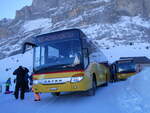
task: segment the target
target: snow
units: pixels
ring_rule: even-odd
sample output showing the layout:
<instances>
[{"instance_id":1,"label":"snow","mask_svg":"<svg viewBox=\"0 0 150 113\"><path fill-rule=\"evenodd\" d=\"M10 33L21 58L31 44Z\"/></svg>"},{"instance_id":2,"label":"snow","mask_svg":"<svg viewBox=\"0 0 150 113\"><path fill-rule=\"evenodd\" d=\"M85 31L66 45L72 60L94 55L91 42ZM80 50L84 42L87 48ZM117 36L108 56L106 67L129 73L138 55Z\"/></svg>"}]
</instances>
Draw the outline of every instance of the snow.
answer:
<instances>
[{"instance_id":1,"label":"snow","mask_svg":"<svg viewBox=\"0 0 150 113\"><path fill-rule=\"evenodd\" d=\"M91 2L97 3L98 1L98 3L101 2L111 2L111 0L96 0Z\"/></svg>"},{"instance_id":2,"label":"snow","mask_svg":"<svg viewBox=\"0 0 150 113\"><path fill-rule=\"evenodd\" d=\"M82 16L79 16L74 19L70 20L70 22L75 23L84 19L83 18Z\"/></svg>"},{"instance_id":3,"label":"snow","mask_svg":"<svg viewBox=\"0 0 150 113\"><path fill-rule=\"evenodd\" d=\"M28 32L34 30L39 29L43 28L41 29L47 29L51 27L52 25L52 20L49 18L43 18L39 19L28 21L24 23L23 28L24 32Z\"/></svg>"},{"instance_id":4,"label":"snow","mask_svg":"<svg viewBox=\"0 0 150 113\"><path fill-rule=\"evenodd\" d=\"M83 31L88 37L94 39L92 40L109 40L110 43L114 43L126 45L127 41L127 40L133 42L145 42L148 40L143 40L149 38L146 32L150 27L150 22L149 20L145 20L139 16L132 17L122 16L118 22L117 23L109 24L94 24L86 26L86 25L79 28L83 30ZM107 43L107 44L111 45L108 43ZM105 43L104 41L102 42Z\"/></svg>"},{"instance_id":5,"label":"snow","mask_svg":"<svg viewBox=\"0 0 150 113\"><path fill-rule=\"evenodd\" d=\"M126 110L126 112L133 113L150 113L150 104L149 99L150 101L150 95L147 93L150 92L149 81L150 83L150 78L149 74L150 72L150 68L146 68L145 70L135 76L134 76L129 80L123 84L121 84L125 86L124 89L120 90L122 92L117 92L123 94L122 97L118 98L118 99L121 109Z\"/></svg>"},{"instance_id":6,"label":"snow","mask_svg":"<svg viewBox=\"0 0 150 113\"><path fill-rule=\"evenodd\" d=\"M108 60L106 56L104 55L102 51L99 50L95 51L95 52L90 54L89 56L90 60L90 62L100 62L98 63L103 62L107 62Z\"/></svg>"},{"instance_id":7,"label":"snow","mask_svg":"<svg viewBox=\"0 0 150 113\"><path fill-rule=\"evenodd\" d=\"M115 61L120 59L120 57L132 57L145 56L149 58L150 58L150 50L145 48L150 46L149 44L141 43L136 43L138 44L130 45L117 45L107 48L101 49L101 50L105 55L108 59L109 62L111 63Z\"/></svg>"},{"instance_id":8,"label":"snow","mask_svg":"<svg viewBox=\"0 0 150 113\"><path fill-rule=\"evenodd\" d=\"M0 74L1 72L0 79L0 83L1 83L5 82L7 78L12 77L10 78L14 78L13 74L12 76L13 71L21 65L29 68L30 72L32 69L32 51L30 51L25 54L21 54L14 56L6 58L2 60L0 60L0 63L3 65L0 65ZM6 71L7 70L9 71Z\"/></svg>"},{"instance_id":9,"label":"snow","mask_svg":"<svg viewBox=\"0 0 150 113\"><path fill-rule=\"evenodd\" d=\"M122 16L120 20L120 24L121 22L124 27L126 24L132 24L130 23L138 25L143 27L150 28L150 21L149 20L147 21L145 20L139 16L132 17L126 16Z\"/></svg>"}]
</instances>

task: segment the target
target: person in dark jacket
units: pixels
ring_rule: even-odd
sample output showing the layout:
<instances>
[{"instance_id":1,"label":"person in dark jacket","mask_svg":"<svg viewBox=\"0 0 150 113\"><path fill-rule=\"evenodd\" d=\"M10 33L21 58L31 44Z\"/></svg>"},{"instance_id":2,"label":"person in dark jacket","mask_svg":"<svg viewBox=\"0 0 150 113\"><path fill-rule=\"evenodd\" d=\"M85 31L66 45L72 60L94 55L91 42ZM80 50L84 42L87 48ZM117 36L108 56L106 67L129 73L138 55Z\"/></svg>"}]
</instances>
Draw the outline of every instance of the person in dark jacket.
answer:
<instances>
[{"instance_id":1,"label":"person in dark jacket","mask_svg":"<svg viewBox=\"0 0 150 113\"><path fill-rule=\"evenodd\" d=\"M18 99L19 91L20 90L21 91L20 96L20 97L23 101L24 97L24 95L26 88L26 78L25 77L26 75L29 71L27 68L20 66L13 72L13 75L16 75L16 83L15 90L14 94L16 99Z\"/></svg>"}]
</instances>

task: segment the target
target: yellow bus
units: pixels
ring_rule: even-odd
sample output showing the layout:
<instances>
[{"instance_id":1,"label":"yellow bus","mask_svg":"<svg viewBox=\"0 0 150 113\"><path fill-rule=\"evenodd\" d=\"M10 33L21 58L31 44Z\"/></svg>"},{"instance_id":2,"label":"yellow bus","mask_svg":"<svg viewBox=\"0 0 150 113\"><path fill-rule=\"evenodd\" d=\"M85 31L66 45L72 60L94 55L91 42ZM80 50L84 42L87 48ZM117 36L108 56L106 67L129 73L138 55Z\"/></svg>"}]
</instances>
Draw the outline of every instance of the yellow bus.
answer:
<instances>
[{"instance_id":1,"label":"yellow bus","mask_svg":"<svg viewBox=\"0 0 150 113\"><path fill-rule=\"evenodd\" d=\"M117 61L115 61L115 62L111 64L111 80L117 81L121 80L125 80L129 77L135 75L137 72L137 65L132 61L134 60L128 59L121 59Z\"/></svg>"},{"instance_id":2,"label":"yellow bus","mask_svg":"<svg viewBox=\"0 0 150 113\"><path fill-rule=\"evenodd\" d=\"M109 75L108 68L103 64L108 62L106 58L100 50L96 47L94 43L88 39L86 35L79 29L67 29L69 30L64 30L45 34L37 36L36 36L32 42L25 42L23 46L24 53L29 45L33 46L34 50L33 61L33 88L35 93L46 93L50 92L54 95L59 96L61 92L87 91L89 95L95 95L95 91L97 86L103 85L107 85L107 84L109 80Z\"/></svg>"}]
</instances>

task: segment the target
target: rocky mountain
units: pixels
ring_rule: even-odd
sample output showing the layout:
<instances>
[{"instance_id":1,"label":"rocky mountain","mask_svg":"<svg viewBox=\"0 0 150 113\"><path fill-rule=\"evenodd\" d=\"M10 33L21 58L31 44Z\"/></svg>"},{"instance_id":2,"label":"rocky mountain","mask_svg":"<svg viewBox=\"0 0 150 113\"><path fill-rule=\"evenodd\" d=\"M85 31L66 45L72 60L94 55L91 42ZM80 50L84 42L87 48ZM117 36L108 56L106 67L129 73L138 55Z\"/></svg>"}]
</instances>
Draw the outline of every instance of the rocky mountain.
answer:
<instances>
[{"instance_id":1,"label":"rocky mountain","mask_svg":"<svg viewBox=\"0 0 150 113\"><path fill-rule=\"evenodd\" d=\"M100 47L108 47L117 45L122 44L128 44L132 42L137 43L150 43L149 37L150 35L149 31L150 27L150 0L87 0L33 0L32 6L25 6L20 10L16 11L16 17L12 20L6 19L0 20L0 58L4 58L11 55L17 54L21 50L21 45L24 41L29 40L34 36L42 33L51 32L57 30L65 29L70 28L79 28L83 30L87 35L95 41L95 43L99 43Z\"/></svg>"}]
</instances>

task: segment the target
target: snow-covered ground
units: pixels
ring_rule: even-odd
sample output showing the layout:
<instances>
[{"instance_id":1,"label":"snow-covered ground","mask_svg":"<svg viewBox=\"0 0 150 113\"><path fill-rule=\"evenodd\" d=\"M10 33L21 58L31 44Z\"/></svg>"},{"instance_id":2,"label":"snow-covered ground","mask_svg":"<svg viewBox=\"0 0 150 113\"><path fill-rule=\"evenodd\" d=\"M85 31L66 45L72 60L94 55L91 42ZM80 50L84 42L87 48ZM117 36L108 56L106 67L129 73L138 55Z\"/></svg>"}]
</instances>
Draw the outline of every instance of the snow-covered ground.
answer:
<instances>
[{"instance_id":1,"label":"snow-covered ground","mask_svg":"<svg viewBox=\"0 0 150 113\"><path fill-rule=\"evenodd\" d=\"M96 95L94 96L88 96L83 93L65 93L58 97L54 97L48 93L44 94L41 94L42 100L39 102L32 101L34 100L33 93L26 93L25 100L15 100L14 95L10 94L9 95L1 94L0 95L0 103L1 109L0 111L3 113L32 113L30 112L37 113L46 113L50 112L55 113L85 113L150 113L150 94L149 96L150 89L149 85L150 79L149 72L150 74L150 68L147 68L140 73L136 75L125 81L123 81L116 83L111 83L106 87L101 87L97 88Z\"/></svg>"}]
</instances>

